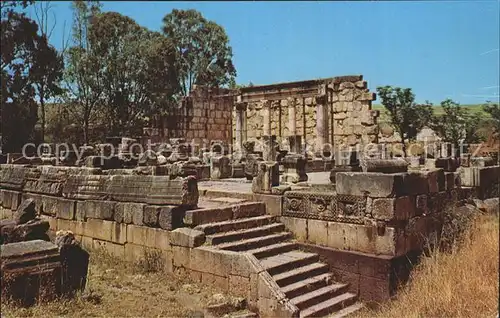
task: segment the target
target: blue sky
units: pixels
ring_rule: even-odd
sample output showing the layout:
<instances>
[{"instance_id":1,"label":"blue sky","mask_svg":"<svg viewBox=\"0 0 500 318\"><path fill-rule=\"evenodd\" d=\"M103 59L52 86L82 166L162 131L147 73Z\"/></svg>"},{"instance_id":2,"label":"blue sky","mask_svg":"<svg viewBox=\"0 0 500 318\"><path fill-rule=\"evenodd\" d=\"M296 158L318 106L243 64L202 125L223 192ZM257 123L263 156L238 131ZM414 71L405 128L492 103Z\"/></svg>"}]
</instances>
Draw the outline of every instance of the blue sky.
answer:
<instances>
[{"instance_id":1,"label":"blue sky","mask_svg":"<svg viewBox=\"0 0 500 318\"><path fill-rule=\"evenodd\" d=\"M499 101L499 42L500 36L499 1L450 1L324 2L150 2L146 1L130 2L109 1L103 2L103 11L115 11L133 18L137 23L152 30L161 30L162 18L173 9L196 9L209 19L223 26L228 34L233 51L238 84L266 84L356 74L363 74L371 90L375 90L377 86L390 85L412 88L419 102L426 100L437 103L446 98L451 98L463 104L484 102L486 100ZM63 34L63 22L66 21L66 34L70 31L72 16L70 2L52 2L57 24L50 40L57 48L61 47Z\"/></svg>"}]
</instances>

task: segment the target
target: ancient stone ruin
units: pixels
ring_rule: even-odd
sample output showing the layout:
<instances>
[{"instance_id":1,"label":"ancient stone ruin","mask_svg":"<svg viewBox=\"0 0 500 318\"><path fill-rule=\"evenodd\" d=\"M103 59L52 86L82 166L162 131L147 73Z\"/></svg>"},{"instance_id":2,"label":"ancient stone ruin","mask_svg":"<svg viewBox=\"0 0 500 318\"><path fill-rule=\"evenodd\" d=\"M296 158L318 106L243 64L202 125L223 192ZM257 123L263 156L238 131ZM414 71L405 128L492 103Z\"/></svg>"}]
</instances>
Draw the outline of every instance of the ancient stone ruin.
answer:
<instances>
[{"instance_id":1,"label":"ancient stone ruin","mask_svg":"<svg viewBox=\"0 0 500 318\"><path fill-rule=\"evenodd\" d=\"M161 254L166 272L186 271L192 280L244 298L249 309L263 317L315 317L335 314L340 317L356 312L365 305L385 301L395 295L398 285L407 281L412 267L429 248L439 247L446 211L460 207L476 213L480 210L498 214L500 168L492 158L467 155L455 158L444 144L433 158L394 158L378 143L377 113L370 108L375 95L369 92L361 76L344 77L243 88L238 91L198 89L185 101L184 111L174 132L150 128L146 137L155 142L154 148L134 156L133 139L119 138L119 152L113 154L105 147L94 147L78 167L61 160L58 165L43 165L34 162L0 165L1 213L11 218L26 205L33 207L36 216L49 224L50 232L70 231L85 249L101 248L113 255L132 262L140 259L147 250ZM46 255L53 253L53 247L33 240Z\"/></svg>"}]
</instances>

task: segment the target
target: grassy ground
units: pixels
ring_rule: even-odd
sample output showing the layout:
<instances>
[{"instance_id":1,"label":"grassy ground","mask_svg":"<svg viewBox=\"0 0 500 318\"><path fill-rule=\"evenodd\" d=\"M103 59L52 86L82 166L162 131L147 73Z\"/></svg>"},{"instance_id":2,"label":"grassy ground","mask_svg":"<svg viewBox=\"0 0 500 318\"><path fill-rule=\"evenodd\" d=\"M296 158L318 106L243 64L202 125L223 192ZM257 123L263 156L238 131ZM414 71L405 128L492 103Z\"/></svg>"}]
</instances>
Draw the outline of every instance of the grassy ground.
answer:
<instances>
[{"instance_id":1,"label":"grassy ground","mask_svg":"<svg viewBox=\"0 0 500 318\"><path fill-rule=\"evenodd\" d=\"M395 318L406 317L410 318L431 317L452 317L456 318L469 317L496 317L498 313L499 285L499 218L490 216L481 218L472 229L470 235L462 248L450 254L436 253L422 262L412 274L412 282L400 291L396 300L385 304L378 311L366 311L358 317L366 318Z\"/></svg>"},{"instance_id":2,"label":"grassy ground","mask_svg":"<svg viewBox=\"0 0 500 318\"><path fill-rule=\"evenodd\" d=\"M486 118L490 117L489 116L486 112L484 112L482 108L482 104L472 104L468 105L465 104L460 106L463 107L473 114L478 113L482 115ZM379 104L373 104L372 109L381 111L380 112L380 117L383 121L387 119L387 112L384 106ZM434 106L433 108L435 116L436 115L441 115L443 114L443 110L441 106Z\"/></svg>"},{"instance_id":3,"label":"grassy ground","mask_svg":"<svg viewBox=\"0 0 500 318\"><path fill-rule=\"evenodd\" d=\"M144 266L129 264L99 251L92 251L89 275L86 291L70 301L61 300L34 306L30 308L17 308L7 303L2 300L1 317L112 317L202 317L201 313L205 305L210 302L216 291L190 283L187 279L162 272L146 272Z\"/></svg>"}]
</instances>

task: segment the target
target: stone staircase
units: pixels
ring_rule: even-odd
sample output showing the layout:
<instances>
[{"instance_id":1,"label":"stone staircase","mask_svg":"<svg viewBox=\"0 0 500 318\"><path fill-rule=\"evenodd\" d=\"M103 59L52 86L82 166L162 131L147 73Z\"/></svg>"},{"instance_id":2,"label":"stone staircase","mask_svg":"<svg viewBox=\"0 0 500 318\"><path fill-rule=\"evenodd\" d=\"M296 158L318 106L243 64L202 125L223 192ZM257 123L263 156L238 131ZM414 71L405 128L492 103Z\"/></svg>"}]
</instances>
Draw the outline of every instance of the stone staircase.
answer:
<instances>
[{"instance_id":1,"label":"stone staircase","mask_svg":"<svg viewBox=\"0 0 500 318\"><path fill-rule=\"evenodd\" d=\"M276 217L265 214L265 206L262 202L262 209L254 209L252 215L225 221L198 225L195 229L202 231L206 234L206 244L210 245L217 249L249 253L255 256L263 267L271 276L289 300L293 304L300 310L300 317L345 317L361 309L364 305L357 301L357 295L347 291L348 285L332 281L332 275L327 264L320 262L318 254L301 251L297 243L293 240L293 236Z\"/></svg>"}]
</instances>

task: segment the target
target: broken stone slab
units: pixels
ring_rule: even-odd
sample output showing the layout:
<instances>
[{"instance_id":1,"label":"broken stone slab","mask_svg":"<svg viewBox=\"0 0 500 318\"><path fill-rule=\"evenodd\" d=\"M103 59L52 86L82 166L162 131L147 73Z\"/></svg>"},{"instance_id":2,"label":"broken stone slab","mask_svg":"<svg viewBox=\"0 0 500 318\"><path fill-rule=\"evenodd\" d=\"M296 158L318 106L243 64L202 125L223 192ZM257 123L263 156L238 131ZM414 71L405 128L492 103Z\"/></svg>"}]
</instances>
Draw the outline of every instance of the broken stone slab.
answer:
<instances>
[{"instance_id":1,"label":"broken stone slab","mask_svg":"<svg viewBox=\"0 0 500 318\"><path fill-rule=\"evenodd\" d=\"M416 206L415 197L411 196L402 196L404 197L392 198L381 198L373 199L372 206L372 212L371 210L372 217L378 220L388 221L399 220L407 220L416 215Z\"/></svg>"},{"instance_id":2,"label":"broken stone slab","mask_svg":"<svg viewBox=\"0 0 500 318\"><path fill-rule=\"evenodd\" d=\"M53 243L41 240L32 240L34 241L21 242L2 245L0 252L1 265L0 269L1 293L2 299L11 299L15 302L25 306L33 305L36 302L53 300L60 295L62 267L61 269L60 255L58 247Z\"/></svg>"},{"instance_id":3,"label":"broken stone slab","mask_svg":"<svg viewBox=\"0 0 500 318\"><path fill-rule=\"evenodd\" d=\"M234 162L234 160L231 167L231 177L234 178L244 178L245 176L245 163L238 162Z\"/></svg>"},{"instance_id":4,"label":"broken stone slab","mask_svg":"<svg viewBox=\"0 0 500 318\"><path fill-rule=\"evenodd\" d=\"M14 215L14 220L16 224L23 224L36 218L37 213L36 212L36 208L35 201L32 199L28 199L23 201L22 201L21 205L17 208L16 212Z\"/></svg>"},{"instance_id":5,"label":"broken stone slab","mask_svg":"<svg viewBox=\"0 0 500 318\"><path fill-rule=\"evenodd\" d=\"M89 253L82 249L80 245L76 240L74 234L70 231L61 231L61 230L56 233L55 244L58 246L60 255L62 272L61 291L64 294L69 296L73 295L78 291L83 291L86 285L89 261Z\"/></svg>"},{"instance_id":6,"label":"broken stone slab","mask_svg":"<svg viewBox=\"0 0 500 318\"><path fill-rule=\"evenodd\" d=\"M214 180L227 178L231 177L231 169L230 160L228 157L224 156L213 156L210 161L211 163L211 174L210 178Z\"/></svg>"},{"instance_id":7,"label":"broken stone slab","mask_svg":"<svg viewBox=\"0 0 500 318\"><path fill-rule=\"evenodd\" d=\"M37 240L37 239L42 240L48 241L49 239L47 232L50 226L48 221L36 220L31 220L30 222L23 224L19 225L13 224L7 224L2 227L0 235L1 236L0 241L4 244L20 242L24 241Z\"/></svg>"},{"instance_id":8,"label":"broken stone slab","mask_svg":"<svg viewBox=\"0 0 500 318\"><path fill-rule=\"evenodd\" d=\"M494 166L495 164L495 160L491 157L471 157L470 160L470 166L473 167L485 167Z\"/></svg>"},{"instance_id":9,"label":"broken stone slab","mask_svg":"<svg viewBox=\"0 0 500 318\"><path fill-rule=\"evenodd\" d=\"M106 175L69 175L63 187L62 195L66 198L86 200L103 200L108 197L107 188L107 184L112 176Z\"/></svg>"},{"instance_id":10,"label":"broken stone slab","mask_svg":"<svg viewBox=\"0 0 500 318\"><path fill-rule=\"evenodd\" d=\"M252 184L252 192L255 193L268 193L268 194L272 193L272 187L279 185L279 166L277 162L271 161L264 161L259 163L259 168L257 176L253 179Z\"/></svg>"},{"instance_id":11,"label":"broken stone slab","mask_svg":"<svg viewBox=\"0 0 500 318\"><path fill-rule=\"evenodd\" d=\"M2 164L0 167L0 188L7 190L15 190L19 191L23 188L26 181L26 174L30 169L29 167L24 165L6 164Z\"/></svg>"},{"instance_id":12,"label":"broken stone slab","mask_svg":"<svg viewBox=\"0 0 500 318\"><path fill-rule=\"evenodd\" d=\"M411 194L417 194L434 193L445 190L446 186L445 172L439 168L433 168L435 169L426 170L412 171L407 174L405 178L405 185L406 193Z\"/></svg>"},{"instance_id":13,"label":"broken stone slab","mask_svg":"<svg viewBox=\"0 0 500 318\"><path fill-rule=\"evenodd\" d=\"M458 159L453 158L449 157L450 158L439 158L435 159L434 164L436 168L440 168L444 170L446 172L455 172L459 166L460 164Z\"/></svg>"},{"instance_id":14,"label":"broken stone slab","mask_svg":"<svg viewBox=\"0 0 500 318\"><path fill-rule=\"evenodd\" d=\"M360 165L363 172L370 172L391 173L402 173L408 171L408 162L403 159L377 159L365 158L360 161Z\"/></svg>"},{"instance_id":15,"label":"broken stone slab","mask_svg":"<svg viewBox=\"0 0 500 318\"><path fill-rule=\"evenodd\" d=\"M180 206L160 206L158 214L158 224L160 228L167 230L172 230L179 227L183 226L183 219L186 212L186 207Z\"/></svg>"},{"instance_id":16,"label":"broken stone slab","mask_svg":"<svg viewBox=\"0 0 500 318\"><path fill-rule=\"evenodd\" d=\"M348 166L343 166L335 165L330 171L330 178L329 178L332 184L335 184L336 182L336 174L340 172L361 172L361 167L359 166L352 166L346 165Z\"/></svg>"},{"instance_id":17,"label":"broken stone slab","mask_svg":"<svg viewBox=\"0 0 500 318\"><path fill-rule=\"evenodd\" d=\"M295 154L291 154L286 156L280 161L284 168L284 172L281 178L281 183L290 183L307 182L308 178L306 171L307 160L304 156Z\"/></svg>"},{"instance_id":18,"label":"broken stone slab","mask_svg":"<svg viewBox=\"0 0 500 318\"><path fill-rule=\"evenodd\" d=\"M46 194L56 196L61 196L64 183L67 177L67 172L63 170L47 169L42 169L48 167L41 167L39 168L30 169L26 174L26 181L23 190L27 192L42 194Z\"/></svg>"},{"instance_id":19,"label":"broken stone slab","mask_svg":"<svg viewBox=\"0 0 500 318\"><path fill-rule=\"evenodd\" d=\"M152 176L117 175L111 176L107 184L107 194L112 200L124 202L131 202L144 203L156 205L182 205L192 207L197 206L199 194L196 177L190 176L183 178L172 179L168 176Z\"/></svg>"},{"instance_id":20,"label":"broken stone slab","mask_svg":"<svg viewBox=\"0 0 500 318\"><path fill-rule=\"evenodd\" d=\"M0 192L0 198L1 204L3 208L12 210L16 210L22 201L22 194L21 192L8 190L1 189Z\"/></svg>"},{"instance_id":21,"label":"broken stone slab","mask_svg":"<svg viewBox=\"0 0 500 318\"><path fill-rule=\"evenodd\" d=\"M359 196L380 197L397 197L405 194L404 181L405 173L401 173L387 174L383 173L345 172L336 173L336 190L337 194L342 194Z\"/></svg>"},{"instance_id":22,"label":"broken stone slab","mask_svg":"<svg viewBox=\"0 0 500 318\"><path fill-rule=\"evenodd\" d=\"M191 248L200 246L204 244L205 240L205 233L201 231L189 228L180 228L173 230L170 234L170 241L171 245L185 247L189 247Z\"/></svg>"},{"instance_id":23,"label":"broken stone slab","mask_svg":"<svg viewBox=\"0 0 500 318\"><path fill-rule=\"evenodd\" d=\"M247 154L245 161L245 176L247 180L253 180L254 177L257 176L258 172L259 163L263 161L263 160L259 155L255 154Z\"/></svg>"}]
</instances>

